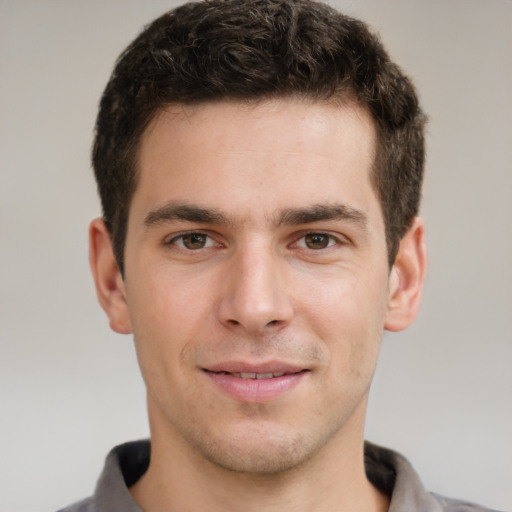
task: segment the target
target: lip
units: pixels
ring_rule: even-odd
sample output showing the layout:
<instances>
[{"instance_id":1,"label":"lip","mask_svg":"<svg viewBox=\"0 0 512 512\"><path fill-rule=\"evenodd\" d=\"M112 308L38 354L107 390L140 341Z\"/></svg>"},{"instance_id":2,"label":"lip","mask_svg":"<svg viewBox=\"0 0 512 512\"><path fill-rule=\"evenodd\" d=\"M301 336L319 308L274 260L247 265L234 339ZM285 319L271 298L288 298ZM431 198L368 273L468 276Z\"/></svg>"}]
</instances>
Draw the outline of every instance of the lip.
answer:
<instances>
[{"instance_id":1,"label":"lip","mask_svg":"<svg viewBox=\"0 0 512 512\"><path fill-rule=\"evenodd\" d=\"M291 374L300 372L308 369L303 367L296 365L280 361L269 361L255 364L239 361L229 361L212 365L204 368L207 371L219 373L223 372L228 373L284 373Z\"/></svg>"},{"instance_id":2,"label":"lip","mask_svg":"<svg viewBox=\"0 0 512 512\"><path fill-rule=\"evenodd\" d=\"M275 361L258 364L250 364L242 362L227 362L214 365L203 369L204 373L209 377L216 387L225 394L238 401L251 403L266 402L277 399L299 385L309 372L309 369L282 362ZM246 374L258 374L265 378L257 378L257 375L252 378L241 378L242 373ZM269 378L270 374L278 374Z\"/></svg>"}]
</instances>

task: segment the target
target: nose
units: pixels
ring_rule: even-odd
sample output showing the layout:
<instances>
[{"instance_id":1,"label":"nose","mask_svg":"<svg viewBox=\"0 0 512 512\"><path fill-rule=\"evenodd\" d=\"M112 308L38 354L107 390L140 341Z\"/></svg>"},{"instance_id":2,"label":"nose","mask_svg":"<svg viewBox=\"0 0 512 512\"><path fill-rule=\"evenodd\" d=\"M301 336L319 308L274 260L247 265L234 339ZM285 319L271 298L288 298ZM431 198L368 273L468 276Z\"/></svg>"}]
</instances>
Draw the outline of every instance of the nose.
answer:
<instances>
[{"instance_id":1,"label":"nose","mask_svg":"<svg viewBox=\"0 0 512 512\"><path fill-rule=\"evenodd\" d=\"M270 251L261 250L247 250L233 257L228 273L224 278L224 285L219 310L220 321L231 329L243 330L253 336L279 330L288 325L293 315L293 308L285 281L285 273L279 258Z\"/></svg>"}]
</instances>

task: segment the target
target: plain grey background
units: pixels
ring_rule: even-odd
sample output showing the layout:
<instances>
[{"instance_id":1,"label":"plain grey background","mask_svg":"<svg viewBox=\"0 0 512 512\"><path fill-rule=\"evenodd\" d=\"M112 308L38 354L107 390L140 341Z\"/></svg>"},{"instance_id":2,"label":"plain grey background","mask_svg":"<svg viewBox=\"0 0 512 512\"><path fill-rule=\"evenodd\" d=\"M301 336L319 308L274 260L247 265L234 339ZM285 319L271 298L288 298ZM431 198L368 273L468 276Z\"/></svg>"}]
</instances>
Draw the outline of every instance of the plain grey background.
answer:
<instances>
[{"instance_id":1,"label":"plain grey background","mask_svg":"<svg viewBox=\"0 0 512 512\"><path fill-rule=\"evenodd\" d=\"M171 1L111 0L0 0L0 279L0 400L0 511L50 511L91 493L108 449L117 443L148 436L143 383L139 374L130 337L112 334L96 300L87 264L87 224L100 212L89 162L89 152L97 103L118 54L147 22L177 4ZM430 264L422 311L416 324L403 334L386 334L371 397L366 438L403 452L412 461L429 490L503 509L512 509L512 142L512 3L508 0L349 0L330 3L369 22L381 35L392 56L414 78L429 116L428 159L423 211L426 218Z\"/></svg>"}]
</instances>

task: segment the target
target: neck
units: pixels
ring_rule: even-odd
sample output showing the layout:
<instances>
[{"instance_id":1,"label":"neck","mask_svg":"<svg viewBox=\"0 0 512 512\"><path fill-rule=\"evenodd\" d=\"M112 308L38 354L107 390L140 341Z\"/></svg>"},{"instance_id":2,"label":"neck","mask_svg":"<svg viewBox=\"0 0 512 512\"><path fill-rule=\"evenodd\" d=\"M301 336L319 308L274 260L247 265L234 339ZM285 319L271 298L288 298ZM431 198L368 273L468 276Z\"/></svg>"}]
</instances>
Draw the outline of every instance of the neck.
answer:
<instances>
[{"instance_id":1,"label":"neck","mask_svg":"<svg viewBox=\"0 0 512 512\"><path fill-rule=\"evenodd\" d=\"M330 510L357 512L386 512L389 506L389 499L372 486L366 476L364 465L364 444L362 435L339 433L334 437L313 457L299 466L287 471L271 474L252 474L236 472L217 466L206 460L192 448L170 435L152 428L152 445L150 466L145 474L130 490L132 497L145 512L167 512L207 510L214 512L234 512L242 509L248 512L308 512ZM355 432L363 432L359 427Z\"/></svg>"}]
</instances>

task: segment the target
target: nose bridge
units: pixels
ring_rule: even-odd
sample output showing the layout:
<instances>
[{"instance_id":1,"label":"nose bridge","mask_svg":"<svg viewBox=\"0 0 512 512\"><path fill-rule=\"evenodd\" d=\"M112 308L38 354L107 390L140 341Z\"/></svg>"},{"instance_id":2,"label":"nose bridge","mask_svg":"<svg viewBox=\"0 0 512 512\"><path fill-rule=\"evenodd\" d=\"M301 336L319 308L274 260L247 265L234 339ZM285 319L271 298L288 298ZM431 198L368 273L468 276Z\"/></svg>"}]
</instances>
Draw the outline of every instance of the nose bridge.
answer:
<instances>
[{"instance_id":1,"label":"nose bridge","mask_svg":"<svg viewBox=\"0 0 512 512\"><path fill-rule=\"evenodd\" d=\"M285 277L279 257L271 248L261 244L255 244L241 248L233 255L229 274L226 280L227 285L222 298L220 310L221 320L231 326L238 326L254 334L260 333L267 329L275 329L283 326L290 320L293 310L286 289Z\"/></svg>"}]
</instances>

